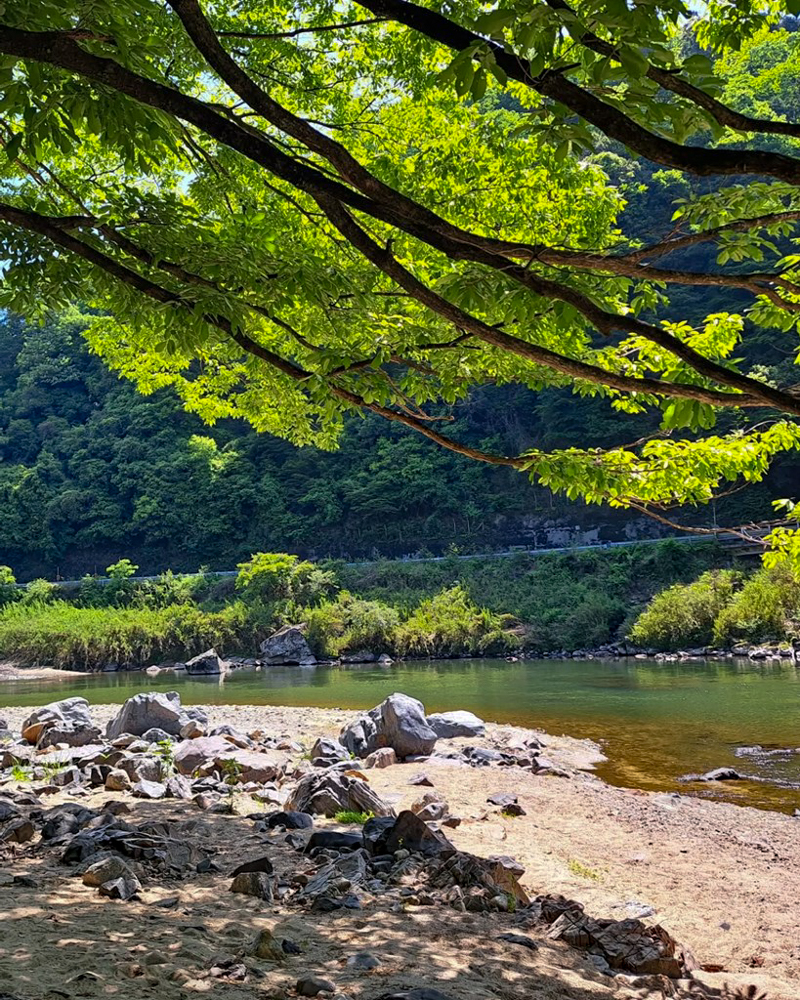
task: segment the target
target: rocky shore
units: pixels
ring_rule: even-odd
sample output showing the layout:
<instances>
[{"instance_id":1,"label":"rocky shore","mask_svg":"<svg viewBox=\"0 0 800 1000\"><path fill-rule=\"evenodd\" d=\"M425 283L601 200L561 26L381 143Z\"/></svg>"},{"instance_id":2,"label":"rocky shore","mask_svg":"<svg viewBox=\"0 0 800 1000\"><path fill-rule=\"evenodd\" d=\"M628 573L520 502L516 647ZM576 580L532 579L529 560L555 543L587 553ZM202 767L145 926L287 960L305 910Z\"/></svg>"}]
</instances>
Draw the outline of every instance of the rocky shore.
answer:
<instances>
[{"instance_id":1,"label":"rocky shore","mask_svg":"<svg viewBox=\"0 0 800 1000\"><path fill-rule=\"evenodd\" d=\"M396 694L368 713L252 706L184 707L175 693L137 695L122 706L90 706L77 697L39 709L0 709L0 862L0 909L5 915L0 950L0 989L21 1000L110 995L184 997L197 993L282 1000L298 996L361 1000L504 1000L619 997L734 997L749 984L768 991L769 1000L789 1000L800 993L800 965L794 908L800 883L797 819L676 795L642 793L605 786L589 770L602 757L593 743L486 723L466 712L429 716L415 700Z\"/></svg>"}]
</instances>

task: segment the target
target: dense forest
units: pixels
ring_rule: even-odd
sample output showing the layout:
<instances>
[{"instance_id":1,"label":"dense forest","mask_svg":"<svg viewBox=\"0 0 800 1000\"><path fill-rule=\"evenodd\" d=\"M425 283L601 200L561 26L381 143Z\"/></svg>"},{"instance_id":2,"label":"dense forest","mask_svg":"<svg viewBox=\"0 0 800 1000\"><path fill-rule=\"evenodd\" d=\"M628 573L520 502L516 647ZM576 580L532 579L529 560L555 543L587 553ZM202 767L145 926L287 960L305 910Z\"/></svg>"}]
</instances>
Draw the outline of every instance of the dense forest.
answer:
<instances>
[{"instance_id":1,"label":"dense forest","mask_svg":"<svg viewBox=\"0 0 800 1000\"><path fill-rule=\"evenodd\" d=\"M19 580L94 572L127 555L146 571L228 568L258 549L292 551L305 556L347 558L559 544L591 531L598 540L663 534L665 529L641 516L569 502L508 469L476 464L371 415L349 418L337 452L298 447L230 420L207 426L165 388L146 398L105 368L81 339L85 316L75 306L36 326L7 313L0 324L0 561L13 567ZM522 386L485 386L476 389L458 408L453 434L476 447L517 452L533 447L612 446L657 429L654 416L616 413L604 398L576 397L565 389L547 388L535 394ZM787 69L800 55L798 20L787 15L778 28L716 64L729 102L747 111L792 116L800 107L797 78ZM693 179L632 157L608 142L594 157L628 204L619 221L627 235L647 242L666 234L680 199L714 192L715 180ZM767 481L719 501L714 511L680 512L684 522L732 524L768 516L772 498L792 495L799 462L789 457L778 464ZM792 364L791 350L781 331L750 328L740 351L748 367L780 383ZM684 288L671 291L669 313L689 320L740 306L737 290ZM680 267L701 268L714 253L705 245L681 251ZM700 51L688 32L686 51ZM486 97L487 112L498 98Z\"/></svg>"}]
</instances>

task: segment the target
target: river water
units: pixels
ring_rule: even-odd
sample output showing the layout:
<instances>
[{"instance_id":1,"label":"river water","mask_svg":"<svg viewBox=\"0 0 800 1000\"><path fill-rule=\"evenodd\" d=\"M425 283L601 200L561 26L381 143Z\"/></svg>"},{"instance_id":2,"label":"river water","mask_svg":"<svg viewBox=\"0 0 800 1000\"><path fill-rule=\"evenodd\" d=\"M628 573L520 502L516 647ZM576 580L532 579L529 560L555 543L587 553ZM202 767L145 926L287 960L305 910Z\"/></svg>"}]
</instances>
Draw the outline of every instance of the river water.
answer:
<instances>
[{"instance_id":1,"label":"river water","mask_svg":"<svg viewBox=\"0 0 800 1000\"><path fill-rule=\"evenodd\" d=\"M598 775L614 784L642 789L680 791L789 812L800 807L800 669L787 662L712 661L664 663L652 661L466 660L398 662L390 666L296 667L233 671L222 683L216 678L190 678L169 672L152 678L140 673L116 673L82 676L67 673L56 681L6 681L0 689L0 707L34 705L78 694L95 703L121 702L138 691L179 689L184 703L253 704L367 709L395 690L420 698L429 711L467 709L490 721L541 728L552 733L592 739L600 743L609 761L597 767ZM755 780L707 784L681 782L682 775L730 765Z\"/></svg>"}]
</instances>

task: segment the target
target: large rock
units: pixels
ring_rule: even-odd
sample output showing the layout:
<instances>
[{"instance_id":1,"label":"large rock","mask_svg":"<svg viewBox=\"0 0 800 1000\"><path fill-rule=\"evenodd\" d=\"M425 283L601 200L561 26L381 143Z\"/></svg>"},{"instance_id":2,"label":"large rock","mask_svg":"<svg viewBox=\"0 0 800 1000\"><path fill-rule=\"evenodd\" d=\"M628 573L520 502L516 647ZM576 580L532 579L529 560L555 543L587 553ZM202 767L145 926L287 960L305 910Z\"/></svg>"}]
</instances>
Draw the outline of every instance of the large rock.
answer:
<instances>
[{"instance_id":1,"label":"large rock","mask_svg":"<svg viewBox=\"0 0 800 1000\"><path fill-rule=\"evenodd\" d=\"M391 747L399 758L415 756L425 756L431 753L436 742L437 734L427 723L422 703L402 693L394 693L379 705L343 729L339 740L351 753L360 758L365 758L382 747Z\"/></svg>"},{"instance_id":2,"label":"large rock","mask_svg":"<svg viewBox=\"0 0 800 1000\"><path fill-rule=\"evenodd\" d=\"M409 810L401 812L392 828L386 830L378 842L381 853L392 854L401 848L414 853L419 853L429 857L447 857L455 854L456 850L449 840L439 831L433 829L417 815Z\"/></svg>"},{"instance_id":3,"label":"large rock","mask_svg":"<svg viewBox=\"0 0 800 1000\"><path fill-rule=\"evenodd\" d=\"M238 748L225 735L198 737L198 738L182 742L175 752L174 761L176 769L183 775L196 776L206 776L216 770L238 781L245 782L254 781L262 784L274 780L283 774L285 762L279 755Z\"/></svg>"},{"instance_id":4,"label":"large rock","mask_svg":"<svg viewBox=\"0 0 800 1000\"><path fill-rule=\"evenodd\" d=\"M446 739L458 737L476 737L485 735L486 729L485 723L471 712L465 711L451 711L453 712L438 713L427 716L426 722L439 738Z\"/></svg>"},{"instance_id":5,"label":"large rock","mask_svg":"<svg viewBox=\"0 0 800 1000\"><path fill-rule=\"evenodd\" d=\"M189 660L185 664L185 669L188 675L218 675L227 671L228 667L227 663L221 659L215 649L211 648Z\"/></svg>"},{"instance_id":6,"label":"large rock","mask_svg":"<svg viewBox=\"0 0 800 1000\"><path fill-rule=\"evenodd\" d=\"M371 813L375 816L394 816L394 810L377 795L363 779L332 770L314 771L304 776L290 794L285 806L287 810L323 815L333 817L339 812L346 811Z\"/></svg>"},{"instance_id":7,"label":"large rock","mask_svg":"<svg viewBox=\"0 0 800 1000\"><path fill-rule=\"evenodd\" d=\"M62 701L51 703L35 710L22 724L22 734L25 740L32 744L36 744L45 730L54 726L58 726L64 729L75 730L92 727L92 721L89 712L89 704L87 700L81 697L73 697Z\"/></svg>"},{"instance_id":8,"label":"large rock","mask_svg":"<svg viewBox=\"0 0 800 1000\"><path fill-rule=\"evenodd\" d=\"M296 665L316 663L316 659L304 635L304 625L286 625L280 629L260 644L261 657L268 665L278 665L285 664Z\"/></svg>"},{"instance_id":9,"label":"large rock","mask_svg":"<svg viewBox=\"0 0 800 1000\"><path fill-rule=\"evenodd\" d=\"M138 694L126 701L117 715L107 724L106 737L112 739L124 733L142 737L148 730L155 728L163 730L171 736L179 736L182 727L193 718L207 725L207 719L200 709L186 709L182 706L178 692L148 692Z\"/></svg>"}]
</instances>

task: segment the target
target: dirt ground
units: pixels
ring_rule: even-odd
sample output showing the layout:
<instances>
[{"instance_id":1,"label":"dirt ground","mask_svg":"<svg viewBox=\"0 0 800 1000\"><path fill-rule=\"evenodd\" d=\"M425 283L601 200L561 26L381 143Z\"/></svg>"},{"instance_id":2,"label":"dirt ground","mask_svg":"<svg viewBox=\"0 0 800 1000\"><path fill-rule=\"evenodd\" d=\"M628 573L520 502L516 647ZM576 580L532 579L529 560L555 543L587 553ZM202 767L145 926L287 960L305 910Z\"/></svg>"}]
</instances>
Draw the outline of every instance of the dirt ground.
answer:
<instances>
[{"instance_id":1,"label":"dirt ground","mask_svg":"<svg viewBox=\"0 0 800 1000\"><path fill-rule=\"evenodd\" d=\"M409 906L395 912L378 896L359 910L310 915L229 892L229 873L236 865L266 852L280 866L301 866L304 860L282 843L282 835L257 834L248 819L200 812L191 802L146 802L99 790L80 800L89 806L121 798L133 809L129 820L163 819L178 825L174 834L214 849L221 871L174 882L147 880L140 901L121 902L103 898L57 861L57 853L19 844L0 861L0 999L37 1000L79 997L186 997L199 992L226 998L288 998L298 978L312 973L333 981L340 997L369 1000L418 986L436 987L453 1000L585 1000L672 996L672 985L640 987L599 974L580 951L547 939L542 930L521 924L518 914L464 914L441 907ZM797 933L800 891L800 819L681 795L636 792L607 786L589 773L572 777L538 776L516 769L401 764L367 773L373 788L398 808L408 806L425 790L408 784L410 776L424 770L463 824L447 834L457 847L480 855L511 854L526 867L521 882L531 895L557 892L581 901L592 916L621 918L649 913L692 951L698 962L723 971L697 973L710 988L757 986L772 1000L800 998L800 940ZM308 746L320 733L334 734L353 713L246 706L207 707L212 722L288 735ZM248 981L237 984L208 974L216 961L241 954L256 931L264 927L304 949L276 964L247 957ZM560 738L548 744L546 755L560 764L590 763L592 745ZM485 801L495 791L515 792L527 815L511 820ZM346 966L348 956L368 950L381 962L373 971L358 971ZM540 946L534 951L496 940L508 929L531 935ZM93 718L103 723L119 706L92 706ZM28 709L2 709L13 730ZM507 727L489 727L492 739L519 732ZM167 909L156 903L177 895L177 904ZM12 882L20 876L30 876L30 885Z\"/></svg>"}]
</instances>

